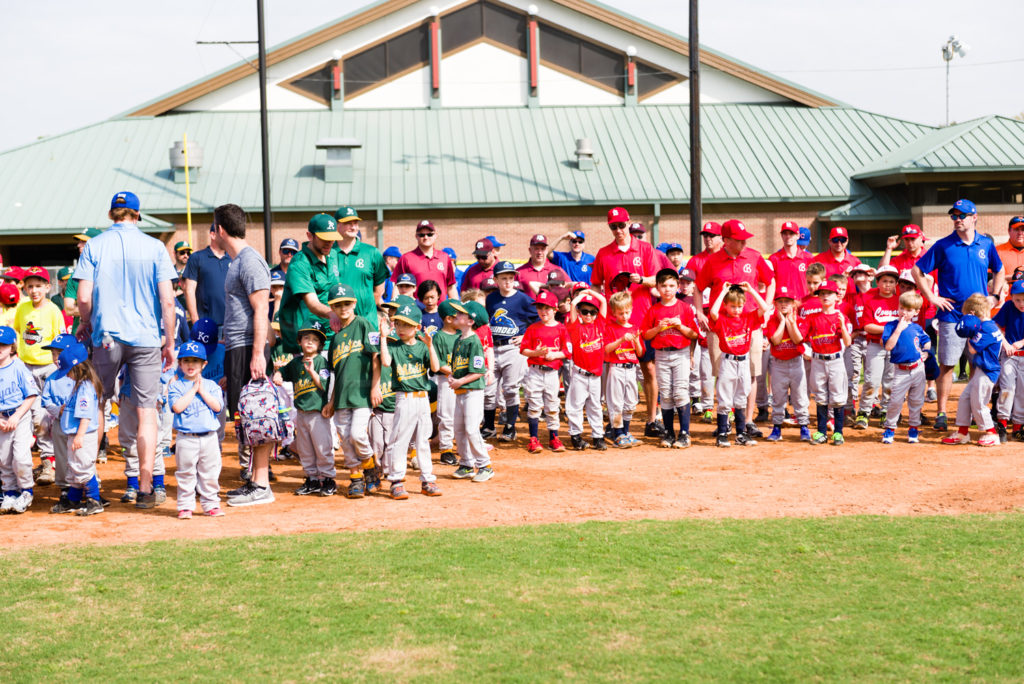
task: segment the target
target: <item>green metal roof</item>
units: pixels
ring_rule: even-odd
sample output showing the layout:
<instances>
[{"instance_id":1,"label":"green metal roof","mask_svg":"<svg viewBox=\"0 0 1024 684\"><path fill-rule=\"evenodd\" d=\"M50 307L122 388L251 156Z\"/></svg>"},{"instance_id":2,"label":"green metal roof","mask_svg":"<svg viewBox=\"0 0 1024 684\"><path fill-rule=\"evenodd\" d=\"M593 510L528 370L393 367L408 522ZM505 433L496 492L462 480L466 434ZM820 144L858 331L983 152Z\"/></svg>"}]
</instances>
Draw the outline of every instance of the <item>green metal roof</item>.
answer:
<instances>
[{"instance_id":1,"label":"green metal roof","mask_svg":"<svg viewBox=\"0 0 1024 684\"><path fill-rule=\"evenodd\" d=\"M998 116L989 116L935 130L903 148L883 156L855 172L852 177L859 179L905 174L940 172L1003 171L1024 170L1024 122Z\"/></svg>"},{"instance_id":2,"label":"green metal roof","mask_svg":"<svg viewBox=\"0 0 1024 684\"><path fill-rule=\"evenodd\" d=\"M468 108L269 113L272 205L275 211L316 211L349 204L363 209L444 208L677 203L689 200L688 106L647 105L626 107ZM0 154L0 231L77 229L106 222L106 199L116 191L129 188L139 195L145 212L166 217L185 213L185 185L173 183L167 149L185 133L203 148L205 161L192 190L192 210L200 212L229 201L255 211L262 207L258 112L205 112L110 120ZM747 105L709 105L702 108L704 202L846 201L853 195L849 174L929 133L928 127L854 109ZM349 136L363 143L354 153L355 179L353 183L328 183L323 180L324 151L314 149L318 139ZM591 172L575 168L575 138L591 138L597 163Z\"/></svg>"},{"instance_id":3,"label":"green metal roof","mask_svg":"<svg viewBox=\"0 0 1024 684\"><path fill-rule=\"evenodd\" d=\"M819 217L830 222L844 222L878 220L909 221L911 217L911 209L905 188L901 186L882 188L871 190L857 182L855 189L867 193L831 210L819 212Z\"/></svg>"}]
</instances>

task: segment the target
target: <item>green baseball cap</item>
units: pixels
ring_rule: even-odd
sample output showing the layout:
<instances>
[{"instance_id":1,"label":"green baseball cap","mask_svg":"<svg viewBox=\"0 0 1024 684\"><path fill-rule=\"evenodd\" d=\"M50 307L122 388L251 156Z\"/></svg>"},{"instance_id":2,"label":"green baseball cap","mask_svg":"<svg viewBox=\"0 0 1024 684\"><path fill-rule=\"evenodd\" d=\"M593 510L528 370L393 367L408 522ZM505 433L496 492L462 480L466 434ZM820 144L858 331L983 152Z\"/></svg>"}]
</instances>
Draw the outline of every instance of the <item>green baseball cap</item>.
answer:
<instances>
[{"instance_id":1,"label":"green baseball cap","mask_svg":"<svg viewBox=\"0 0 1024 684\"><path fill-rule=\"evenodd\" d=\"M317 335L322 343L326 342L327 336L326 331L322 323L318 321L313 321L297 331L297 339L301 339L304 334L311 333Z\"/></svg>"},{"instance_id":2,"label":"green baseball cap","mask_svg":"<svg viewBox=\"0 0 1024 684\"><path fill-rule=\"evenodd\" d=\"M189 242L184 240L177 242L174 246L174 251L176 252L187 251L191 252L193 250Z\"/></svg>"},{"instance_id":3,"label":"green baseball cap","mask_svg":"<svg viewBox=\"0 0 1024 684\"><path fill-rule=\"evenodd\" d=\"M402 321L415 326L419 326L422 321L422 313L418 305L414 303L405 303L400 305L393 318L396 320Z\"/></svg>"},{"instance_id":4,"label":"green baseball cap","mask_svg":"<svg viewBox=\"0 0 1024 684\"><path fill-rule=\"evenodd\" d=\"M488 323L489 319L489 316L485 308L479 302L473 301L462 303L467 313L473 321L474 327L479 327Z\"/></svg>"},{"instance_id":5,"label":"green baseball cap","mask_svg":"<svg viewBox=\"0 0 1024 684\"><path fill-rule=\"evenodd\" d=\"M469 313L461 302L456 299L447 299L439 305L439 312L442 317L454 316L458 313Z\"/></svg>"},{"instance_id":6,"label":"green baseball cap","mask_svg":"<svg viewBox=\"0 0 1024 684\"><path fill-rule=\"evenodd\" d=\"M58 272L58 280L69 280L74 270L70 267L62 267Z\"/></svg>"},{"instance_id":7,"label":"green baseball cap","mask_svg":"<svg viewBox=\"0 0 1024 684\"><path fill-rule=\"evenodd\" d=\"M361 220L356 210L350 206L342 206L335 212L334 217L338 223L343 223Z\"/></svg>"},{"instance_id":8,"label":"green baseball cap","mask_svg":"<svg viewBox=\"0 0 1024 684\"><path fill-rule=\"evenodd\" d=\"M98 228L88 228L82 233L77 234L73 236L76 240L86 241L99 235L104 231Z\"/></svg>"},{"instance_id":9,"label":"green baseball cap","mask_svg":"<svg viewBox=\"0 0 1024 684\"><path fill-rule=\"evenodd\" d=\"M319 213L312 217L308 224L308 231L323 240L341 240L342 236L337 231L337 221L331 216L325 213Z\"/></svg>"},{"instance_id":10,"label":"green baseball cap","mask_svg":"<svg viewBox=\"0 0 1024 684\"><path fill-rule=\"evenodd\" d=\"M339 283L331 287L328 296L328 305L330 305L338 302L357 301L357 298L350 288L343 284Z\"/></svg>"}]
</instances>

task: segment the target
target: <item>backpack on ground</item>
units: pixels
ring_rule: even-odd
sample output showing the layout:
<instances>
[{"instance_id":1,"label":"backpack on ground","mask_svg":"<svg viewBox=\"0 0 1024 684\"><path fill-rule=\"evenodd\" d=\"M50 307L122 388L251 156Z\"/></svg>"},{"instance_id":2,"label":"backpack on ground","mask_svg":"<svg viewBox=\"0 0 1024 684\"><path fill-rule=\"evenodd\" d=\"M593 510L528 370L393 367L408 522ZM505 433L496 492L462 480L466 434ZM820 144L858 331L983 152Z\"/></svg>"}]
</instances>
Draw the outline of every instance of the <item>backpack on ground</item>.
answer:
<instances>
[{"instance_id":1,"label":"backpack on ground","mask_svg":"<svg viewBox=\"0 0 1024 684\"><path fill-rule=\"evenodd\" d=\"M249 446L256 446L269 443L280 443L293 436L294 425L290 419L286 404L280 397L278 388L267 378L252 380L243 387L239 398L236 421L236 432L240 443Z\"/></svg>"}]
</instances>

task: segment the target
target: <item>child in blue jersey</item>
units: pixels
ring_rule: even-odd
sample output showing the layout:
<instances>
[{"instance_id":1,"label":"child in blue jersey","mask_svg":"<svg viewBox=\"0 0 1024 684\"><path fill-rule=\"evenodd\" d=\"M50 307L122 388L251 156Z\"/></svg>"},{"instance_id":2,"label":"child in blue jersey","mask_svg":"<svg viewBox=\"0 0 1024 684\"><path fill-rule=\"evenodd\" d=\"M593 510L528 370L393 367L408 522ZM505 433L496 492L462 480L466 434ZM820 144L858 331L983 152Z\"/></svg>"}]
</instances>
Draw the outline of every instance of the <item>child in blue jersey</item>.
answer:
<instances>
[{"instance_id":1,"label":"child in blue jersey","mask_svg":"<svg viewBox=\"0 0 1024 684\"><path fill-rule=\"evenodd\" d=\"M1000 368L999 359L1001 350L1009 354L1013 349L1006 342L997 324L989 318L990 307L986 296L976 293L967 299L962 308L963 316L955 328L956 335L968 340L967 348L971 356L972 374L959 399L956 418L957 432L943 439L941 443L951 445L965 445L970 443L969 430L972 420L984 434L978 439L978 445L988 447L1001 444L988 407L994 385L999 379Z\"/></svg>"},{"instance_id":2,"label":"child in blue jersey","mask_svg":"<svg viewBox=\"0 0 1024 684\"><path fill-rule=\"evenodd\" d=\"M905 399L908 405L909 417L908 443L919 442L919 429L927 382L925 374L925 357L930 345L930 339L923 329L914 321L923 305L923 298L915 291L908 291L899 296L898 319L885 323L881 335L881 342L893 369L893 377L890 387L890 399L887 407L882 442L888 444L893 443L899 415Z\"/></svg>"},{"instance_id":3,"label":"child in blue jersey","mask_svg":"<svg viewBox=\"0 0 1024 684\"><path fill-rule=\"evenodd\" d=\"M219 341L218 326L216 322L208 318L201 318L194 324L190 333L190 339L203 345L207 355L207 360L202 372L202 378L214 381L222 391L226 389L226 379L224 366L225 352L224 344ZM218 439L222 445L225 437L226 411L221 411L218 415L220 426L218 430Z\"/></svg>"},{"instance_id":4,"label":"child in blue jersey","mask_svg":"<svg viewBox=\"0 0 1024 684\"><path fill-rule=\"evenodd\" d=\"M38 387L31 373L22 361L14 356L14 347L17 343L17 335L14 329L8 326L0 326L0 478L3 490L3 500L0 506L0 513L24 513L33 501L33 482L31 451L32 431L31 407L39 393Z\"/></svg>"},{"instance_id":5,"label":"child in blue jersey","mask_svg":"<svg viewBox=\"0 0 1024 684\"><path fill-rule=\"evenodd\" d=\"M431 338L443 325L443 319L439 311L439 306L442 295L441 289L437 282L430 279L419 284L416 291L416 295L421 311L421 330Z\"/></svg>"},{"instance_id":6,"label":"child in blue jersey","mask_svg":"<svg viewBox=\"0 0 1024 684\"><path fill-rule=\"evenodd\" d=\"M999 310L993 320L1002 330L1007 343L1011 349L1003 354L1000 360L999 393L996 405L997 418L999 422L998 431L1001 437L1006 435L1008 428L1008 422L1012 421L1012 436L1015 441L1024 441L1024 280L1017 280L1010 285L1010 297Z\"/></svg>"},{"instance_id":7,"label":"child in blue jersey","mask_svg":"<svg viewBox=\"0 0 1024 684\"><path fill-rule=\"evenodd\" d=\"M59 378L67 375L74 383L68 402L60 412L61 428L67 436L67 459L68 499L78 516L89 516L102 513L104 509L100 500L99 483L96 471L96 464L99 442L100 397L102 393L102 384L88 357L88 350L80 343L76 342L63 350L58 358L58 369L55 374Z\"/></svg>"},{"instance_id":8,"label":"child in blue jersey","mask_svg":"<svg viewBox=\"0 0 1024 684\"><path fill-rule=\"evenodd\" d=\"M224 407L223 393L215 381L201 377L207 361L205 346L191 340L179 348L177 355L179 370L168 387L168 401L174 416L174 428L177 433L175 454L176 466L178 519L191 519L197 490L204 515L215 517L223 516L219 498L219 478L221 467L221 450L217 432L220 426L218 418Z\"/></svg>"},{"instance_id":9,"label":"child in blue jersey","mask_svg":"<svg viewBox=\"0 0 1024 684\"><path fill-rule=\"evenodd\" d=\"M45 381L41 397L41 407L48 413L50 435L54 452L54 481L61 492L59 502L50 511L54 513L64 513L76 510L78 506L72 506L67 496L67 437L60 426L60 411L69 401L75 382L66 376L57 377L57 373L52 373ZM58 362L60 353L75 342L74 336L69 334L61 334L43 348L51 351L54 364ZM37 479L37 483L42 484L41 480Z\"/></svg>"}]
</instances>

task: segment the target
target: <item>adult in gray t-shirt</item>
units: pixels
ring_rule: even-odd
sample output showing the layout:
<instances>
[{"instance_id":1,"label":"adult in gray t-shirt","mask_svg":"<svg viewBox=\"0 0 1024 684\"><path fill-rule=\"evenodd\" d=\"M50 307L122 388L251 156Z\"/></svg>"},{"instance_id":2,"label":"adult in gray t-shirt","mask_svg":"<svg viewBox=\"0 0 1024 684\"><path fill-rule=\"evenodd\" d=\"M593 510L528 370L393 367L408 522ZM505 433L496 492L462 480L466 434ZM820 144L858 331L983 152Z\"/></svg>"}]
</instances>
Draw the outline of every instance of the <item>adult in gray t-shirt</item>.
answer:
<instances>
[{"instance_id":1,"label":"adult in gray t-shirt","mask_svg":"<svg viewBox=\"0 0 1024 684\"><path fill-rule=\"evenodd\" d=\"M225 342L225 349L229 351L241 347L251 347L253 343L255 319L254 311L250 297L254 292L265 291L269 293L270 285L270 270L264 259L251 247L245 246L231 262L225 278L225 309L223 335Z\"/></svg>"}]
</instances>

